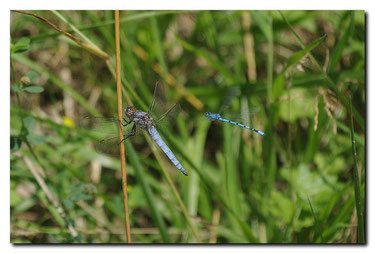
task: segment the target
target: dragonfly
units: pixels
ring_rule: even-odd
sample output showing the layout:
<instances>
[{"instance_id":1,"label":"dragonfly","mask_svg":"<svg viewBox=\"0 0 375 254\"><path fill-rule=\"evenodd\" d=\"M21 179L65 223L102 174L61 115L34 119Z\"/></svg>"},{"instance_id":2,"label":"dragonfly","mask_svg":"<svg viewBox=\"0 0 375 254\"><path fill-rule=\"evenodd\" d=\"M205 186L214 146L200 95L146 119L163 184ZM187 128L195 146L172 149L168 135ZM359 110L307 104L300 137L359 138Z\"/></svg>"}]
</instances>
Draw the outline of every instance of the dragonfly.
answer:
<instances>
[{"instance_id":1,"label":"dragonfly","mask_svg":"<svg viewBox=\"0 0 375 254\"><path fill-rule=\"evenodd\" d=\"M224 122L239 126L239 127L243 127L243 128L251 130L263 136L265 136L265 133L261 131L246 125L230 120L227 119L222 117L220 113L216 113L206 112L205 115L208 118L212 120L215 120Z\"/></svg>"},{"instance_id":2,"label":"dragonfly","mask_svg":"<svg viewBox=\"0 0 375 254\"><path fill-rule=\"evenodd\" d=\"M122 143L129 138L136 135L138 126L141 129L146 130L151 137L154 141L166 155L169 159L179 171L181 171L184 175L188 176L188 173L174 154L161 137L155 126L167 116L177 105L176 103L163 114L161 118L156 121L153 120L150 113L154 105L155 101L155 96L157 85L156 83L153 99L150 106L148 112L144 112L136 109L134 106L130 106L124 109L124 113L128 119L123 118L122 121L117 118L110 118L109 121L118 121L125 127L133 123L133 127L129 133L123 136L122 140L118 144ZM114 139L119 137L112 137L112 138L101 140L100 143L104 143L110 140ZM90 120L90 118L87 119Z\"/></svg>"},{"instance_id":3,"label":"dragonfly","mask_svg":"<svg viewBox=\"0 0 375 254\"><path fill-rule=\"evenodd\" d=\"M207 112L205 113L205 117L209 118L211 120L215 120L220 121L234 125L236 125L243 128L248 129L257 133L265 137L265 133L261 131L251 127L223 117L221 114L221 112L228 108L233 98L234 97L239 95L240 91L239 87L229 87L228 90L226 97L225 95L224 101L218 113ZM254 110L257 108L251 108L249 112Z\"/></svg>"}]
</instances>

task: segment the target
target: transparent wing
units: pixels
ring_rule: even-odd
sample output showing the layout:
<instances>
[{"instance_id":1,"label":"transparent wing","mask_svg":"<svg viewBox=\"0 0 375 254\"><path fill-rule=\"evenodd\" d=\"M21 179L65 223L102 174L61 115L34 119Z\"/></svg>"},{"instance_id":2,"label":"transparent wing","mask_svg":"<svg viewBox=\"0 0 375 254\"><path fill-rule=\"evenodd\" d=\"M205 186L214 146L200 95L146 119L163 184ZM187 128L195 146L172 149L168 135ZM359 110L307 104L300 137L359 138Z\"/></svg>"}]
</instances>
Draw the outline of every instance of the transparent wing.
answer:
<instances>
[{"instance_id":1,"label":"transparent wing","mask_svg":"<svg viewBox=\"0 0 375 254\"><path fill-rule=\"evenodd\" d=\"M86 116L81 119L80 118L79 126L83 128L92 130L97 132L113 134L118 133L118 125L119 121L118 118L113 117L113 118L98 117L94 117Z\"/></svg>"},{"instance_id":2,"label":"transparent wing","mask_svg":"<svg viewBox=\"0 0 375 254\"><path fill-rule=\"evenodd\" d=\"M159 82L155 84L154 90L153 97L148 111L159 129L162 128L173 127L180 112L181 108L179 104L166 103L167 101L171 101L167 98L170 97L168 92L164 85Z\"/></svg>"},{"instance_id":3,"label":"transparent wing","mask_svg":"<svg viewBox=\"0 0 375 254\"><path fill-rule=\"evenodd\" d=\"M175 104L171 106L162 114L157 116L153 116L156 126L157 129L163 129L170 130L175 126L177 119L178 116L181 110L181 106L179 104Z\"/></svg>"},{"instance_id":4,"label":"transparent wing","mask_svg":"<svg viewBox=\"0 0 375 254\"><path fill-rule=\"evenodd\" d=\"M112 137L96 142L94 146L96 151L99 153L103 153L108 154L114 156L119 156L120 152L119 153L120 149L119 144L120 143L119 138L118 136L113 136L115 137Z\"/></svg>"},{"instance_id":5,"label":"transparent wing","mask_svg":"<svg viewBox=\"0 0 375 254\"><path fill-rule=\"evenodd\" d=\"M99 141L95 143L95 150L99 153L104 153L109 154L115 156L119 156L120 148L120 142L124 142L129 138L135 135L136 135L136 127L133 126L131 131L127 133L124 133L123 137L120 140L119 136L113 136Z\"/></svg>"},{"instance_id":6,"label":"transparent wing","mask_svg":"<svg viewBox=\"0 0 375 254\"><path fill-rule=\"evenodd\" d=\"M229 120L238 121L249 119L251 116L259 112L259 107L249 107L242 109L240 112L236 111L226 111L221 114L221 116Z\"/></svg>"},{"instance_id":7,"label":"transparent wing","mask_svg":"<svg viewBox=\"0 0 375 254\"><path fill-rule=\"evenodd\" d=\"M219 110L219 114L220 113L226 110L231 104L234 97L236 97L240 96L241 92L241 91L239 86L230 86L232 87L228 87L224 97L223 102Z\"/></svg>"}]
</instances>

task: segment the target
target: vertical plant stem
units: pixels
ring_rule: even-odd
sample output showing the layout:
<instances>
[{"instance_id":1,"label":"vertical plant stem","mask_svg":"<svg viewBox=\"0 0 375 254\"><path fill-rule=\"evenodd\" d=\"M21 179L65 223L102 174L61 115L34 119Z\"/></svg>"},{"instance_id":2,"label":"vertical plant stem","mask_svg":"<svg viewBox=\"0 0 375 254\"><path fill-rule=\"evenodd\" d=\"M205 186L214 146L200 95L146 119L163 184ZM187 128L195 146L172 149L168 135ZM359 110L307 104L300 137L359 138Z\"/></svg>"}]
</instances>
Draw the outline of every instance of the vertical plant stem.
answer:
<instances>
[{"instance_id":1,"label":"vertical plant stem","mask_svg":"<svg viewBox=\"0 0 375 254\"><path fill-rule=\"evenodd\" d=\"M352 103L351 96L349 97L350 109L351 129L352 151L354 164L353 171L353 176L355 196L356 201L357 219L357 227L358 237L357 241L360 243L364 243L364 224L362 200L360 192L360 180L357 163L357 155L355 146L354 133L353 119L352 110Z\"/></svg>"},{"instance_id":2,"label":"vertical plant stem","mask_svg":"<svg viewBox=\"0 0 375 254\"><path fill-rule=\"evenodd\" d=\"M120 156L121 166L122 180L122 184L124 200L124 207L125 217L126 231L127 243L131 243L130 227L128 207L127 184L126 168L125 153L125 148L123 142L121 142L123 138L123 134L121 121L119 121L119 128ZM118 118L123 120L122 111L122 105L121 80L120 57L120 45L119 22L119 11L115 9L115 29L116 63L116 77L117 91L118 113Z\"/></svg>"},{"instance_id":3,"label":"vertical plant stem","mask_svg":"<svg viewBox=\"0 0 375 254\"><path fill-rule=\"evenodd\" d=\"M268 21L269 23L269 27L270 31L269 35L267 39L268 43L267 65L267 96L268 102L269 104L272 100L272 94L273 74L273 51L274 47L273 38L273 28L272 19L270 16Z\"/></svg>"}]
</instances>

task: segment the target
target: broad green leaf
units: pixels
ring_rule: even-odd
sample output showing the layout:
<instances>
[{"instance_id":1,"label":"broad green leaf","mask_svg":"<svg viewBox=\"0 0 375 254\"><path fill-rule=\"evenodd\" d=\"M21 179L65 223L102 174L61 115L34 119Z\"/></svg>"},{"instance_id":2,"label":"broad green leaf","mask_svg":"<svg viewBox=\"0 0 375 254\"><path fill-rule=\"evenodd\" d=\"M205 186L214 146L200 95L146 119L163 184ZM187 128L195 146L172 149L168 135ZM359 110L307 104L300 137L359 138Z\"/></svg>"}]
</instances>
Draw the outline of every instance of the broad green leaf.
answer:
<instances>
[{"instance_id":1,"label":"broad green leaf","mask_svg":"<svg viewBox=\"0 0 375 254\"><path fill-rule=\"evenodd\" d=\"M40 135L32 134L28 134L26 137L26 138L30 143L35 145L39 145L44 143L44 137Z\"/></svg>"},{"instance_id":2,"label":"broad green leaf","mask_svg":"<svg viewBox=\"0 0 375 254\"><path fill-rule=\"evenodd\" d=\"M33 117L29 116L23 119L23 123L25 127L28 131L28 133L31 133L34 129L36 126L36 121Z\"/></svg>"},{"instance_id":3,"label":"broad green leaf","mask_svg":"<svg viewBox=\"0 0 375 254\"><path fill-rule=\"evenodd\" d=\"M19 40L13 45L11 45L11 53L20 53L28 50L30 42L30 39L28 37L24 37Z\"/></svg>"},{"instance_id":4,"label":"broad green leaf","mask_svg":"<svg viewBox=\"0 0 375 254\"><path fill-rule=\"evenodd\" d=\"M28 86L24 88L24 90L30 93L40 93L44 91L44 88L39 86Z\"/></svg>"},{"instance_id":5,"label":"broad green leaf","mask_svg":"<svg viewBox=\"0 0 375 254\"><path fill-rule=\"evenodd\" d=\"M26 76L30 78L31 83L33 83L33 82L38 76L38 74L34 71L30 71L32 72L29 72Z\"/></svg>"},{"instance_id":6,"label":"broad green leaf","mask_svg":"<svg viewBox=\"0 0 375 254\"><path fill-rule=\"evenodd\" d=\"M312 118L316 112L315 111L315 107L309 106L314 104L315 97L311 96L311 92L305 89L301 88L297 88L288 90L288 96L294 99L286 100L282 100L279 102L280 108L280 116L282 120L288 122L292 123L299 119L304 117L308 117Z\"/></svg>"},{"instance_id":7,"label":"broad green leaf","mask_svg":"<svg viewBox=\"0 0 375 254\"><path fill-rule=\"evenodd\" d=\"M296 209L296 205L292 200L282 193L274 189L271 193L271 197L270 202L268 208L271 214L275 217L280 219L279 223L282 225L290 224L293 218Z\"/></svg>"},{"instance_id":8,"label":"broad green leaf","mask_svg":"<svg viewBox=\"0 0 375 254\"><path fill-rule=\"evenodd\" d=\"M24 90L20 87L16 85L11 85L11 89L15 92L19 92L18 93L23 91Z\"/></svg>"},{"instance_id":9,"label":"broad green leaf","mask_svg":"<svg viewBox=\"0 0 375 254\"><path fill-rule=\"evenodd\" d=\"M67 209L69 210L73 208L74 206L74 204L70 199L66 198L64 200L63 198L63 203L66 208Z\"/></svg>"}]
</instances>

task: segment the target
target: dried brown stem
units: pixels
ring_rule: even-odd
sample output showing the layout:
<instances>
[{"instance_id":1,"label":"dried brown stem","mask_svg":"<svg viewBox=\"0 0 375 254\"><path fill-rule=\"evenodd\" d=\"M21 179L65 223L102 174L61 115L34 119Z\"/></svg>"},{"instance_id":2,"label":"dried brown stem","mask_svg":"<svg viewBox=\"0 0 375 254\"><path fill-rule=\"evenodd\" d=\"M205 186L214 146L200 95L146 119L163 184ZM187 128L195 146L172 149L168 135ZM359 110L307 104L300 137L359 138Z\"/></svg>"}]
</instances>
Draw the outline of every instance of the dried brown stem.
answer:
<instances>
[{"instance_id":1,"label":"dried brown stem","mask_svg":"<svg viewBox=\"0 0 375 254\"><path fill-rule=\"evenodd\" d=\"M125 151L124 142L122 142L123 135L122 126L121 122L119 120L119 131L120 153L121 168L122 176L122 184L124 200L124 205L125 219L126 229L127 243L131 243L130 225L129 220L128 204L127 187L126 163L125 158ZM116 57L116 78L117 90L118 112L118 118L123 120L122 111L122 90L121 77L120 54L120 43L119 20L119 12L117 9L115 12L115 35Z\"/></svg>"},{"instance_id":2,"label":"dried brown stem","mask_svg":"<svg viewBox=\"0 0 375 254\"><path fill-rule=\"evenodd\" d=\"M13 10L13 12L29 15L39 19L47 24L53 29L64 35L69 38L75 42L83 48L88 51L104 59L109 59L109 55L95 46L85 42L69 33L64 31L54 24L45 18L36 14L27 11L19 10Z\"/></svg>"}]
</instances>

